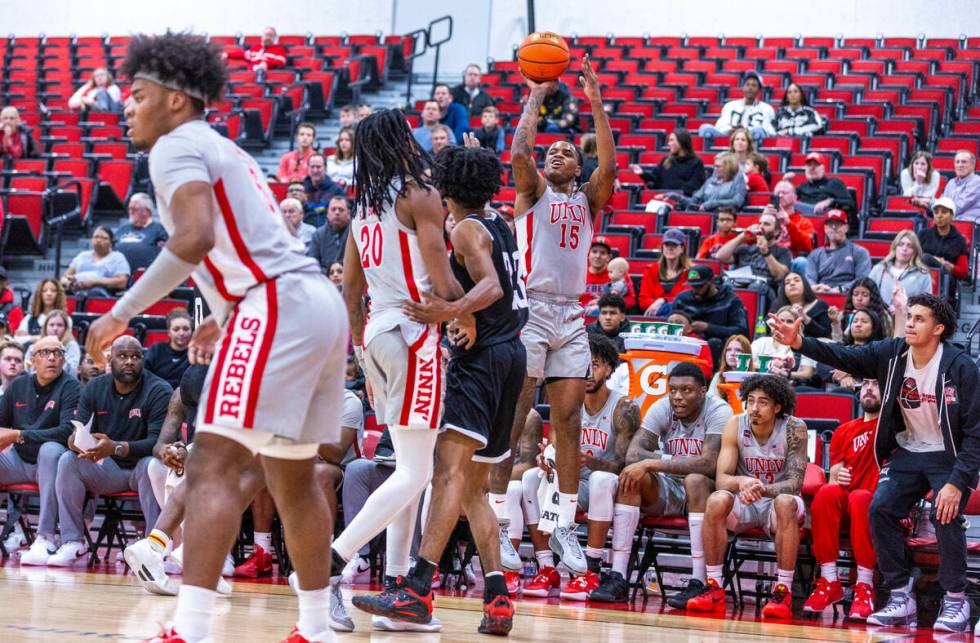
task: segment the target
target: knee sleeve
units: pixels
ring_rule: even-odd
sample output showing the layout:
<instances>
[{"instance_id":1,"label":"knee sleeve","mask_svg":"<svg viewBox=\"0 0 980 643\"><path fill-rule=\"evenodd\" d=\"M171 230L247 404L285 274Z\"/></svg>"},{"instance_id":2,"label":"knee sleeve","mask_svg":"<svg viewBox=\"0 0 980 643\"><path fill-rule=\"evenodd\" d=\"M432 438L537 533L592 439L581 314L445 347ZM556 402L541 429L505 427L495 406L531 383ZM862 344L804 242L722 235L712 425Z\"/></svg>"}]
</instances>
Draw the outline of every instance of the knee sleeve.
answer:
<instances>
[{"instance_id":1,"label":"knee sleeve","mask_svg":"<svg viewBox=\"0 0 980 643\"><path fill-rule=\"evenodd\" d=\"M516 480L512 480L508 483L506 509L509 520L508 537L512 539L518 539L522 538L524 529L524 517L522 505L523 491L522 481Z\"/></svg>"},{"instance_id":2,"label":"knee sleeve","mask_svg":"<svg viewBox=\"0 0 980 643\"><path fill-rule=\"evenodd\" d=\"M157 503L161 508L165 506L166 498L165 486L169 468L160 461L154 457L150 462L147 470L147 474Z\"/></svg>"},{"instance_id":3,"label":"knee sleeve","mask_svg":"<svg viewBox=\"0 0 980 643\"><path fill-rule=\"evenodd\" d=\"M543 478L543 471L537 468L531 468L523 474L521 482L522 486L522 504L527 524L532 525L538 524L540 517L540 508L538 502L538 490Z\"/></svg>"},{"instance_id":4,"label":"knee sleeve","mask_svg":"<svg viewBox=\"0 0 980 643\"><path fill-rule=\"evenodd\" d=\"M589 500L588 519L603 522L611 522L613 518L615 498L618 486L618 475L603 471L596 471L591 473L588 480Z\"/></svg>"}]
</instances>

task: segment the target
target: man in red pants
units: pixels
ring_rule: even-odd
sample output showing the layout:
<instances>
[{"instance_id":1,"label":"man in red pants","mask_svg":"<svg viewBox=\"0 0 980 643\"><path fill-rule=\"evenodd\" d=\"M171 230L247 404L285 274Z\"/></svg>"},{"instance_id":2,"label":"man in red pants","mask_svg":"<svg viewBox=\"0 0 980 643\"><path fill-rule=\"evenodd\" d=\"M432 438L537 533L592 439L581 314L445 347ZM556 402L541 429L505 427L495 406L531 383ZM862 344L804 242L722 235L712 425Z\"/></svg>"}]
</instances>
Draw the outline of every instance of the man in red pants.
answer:
<instances>
[{"instance_id":1,"label":"man in red pants","mask_svg":"<svg viewBox=\"0 0 980 643\"><path fill-rule=\"evenodd\" d=\"M881 406L881 397L877 379L864 379L860 394L860 401L864 416L841 425L834 433L830 447L832 465L829 482L818 491L811 505L814 555L821 567L821 576L814 591L804 605L804 612L820 612L842 600L845 594L837 574L837 562L840 546L840 525L843 517L848 515L850 522L850 541L857 564L857 582L853 585L854 597L848 619L866 620L873 611L873 573L876 559L869 528L869 508L878 482L879 470L874 457L874 435Z\"/></svg>"}]
</instances>

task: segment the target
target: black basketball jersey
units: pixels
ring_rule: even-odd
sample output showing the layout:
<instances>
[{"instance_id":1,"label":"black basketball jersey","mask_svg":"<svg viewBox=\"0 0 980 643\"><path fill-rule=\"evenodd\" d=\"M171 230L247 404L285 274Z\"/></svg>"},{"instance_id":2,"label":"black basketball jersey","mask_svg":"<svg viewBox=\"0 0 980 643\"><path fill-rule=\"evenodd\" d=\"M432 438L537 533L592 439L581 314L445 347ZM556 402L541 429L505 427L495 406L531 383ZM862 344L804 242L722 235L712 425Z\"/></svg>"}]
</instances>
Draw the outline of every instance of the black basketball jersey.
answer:
<instances>
[{"instance_id":1,"label":"black basketball jersey","mask_svg":"<svg viewBox=\"0 0 980 643\"><path fill-rule=\"evenodd\" d=\"M495 213L487 214L469 214L465 220L474 220L480 223L493 239L492 259L503 293L502 297L486 308L475 313L478 335L476 344L469 351L516 339L528 318L528 307L523 280L520 274L519 251L514 236L503 219ZM466 268L459 263L453 250L451 257L451 264L454 275L465 291L469 292L475 285Z\"/></svg>"}]
</instances>

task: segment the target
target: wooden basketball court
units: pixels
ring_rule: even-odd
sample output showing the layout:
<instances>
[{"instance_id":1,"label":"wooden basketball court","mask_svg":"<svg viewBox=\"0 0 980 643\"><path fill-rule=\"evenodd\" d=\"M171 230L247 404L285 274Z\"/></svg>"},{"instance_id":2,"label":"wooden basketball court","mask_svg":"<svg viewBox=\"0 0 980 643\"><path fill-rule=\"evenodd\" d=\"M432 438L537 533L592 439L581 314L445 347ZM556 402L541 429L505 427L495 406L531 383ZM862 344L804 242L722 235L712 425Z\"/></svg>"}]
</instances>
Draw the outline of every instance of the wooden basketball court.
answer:
<instances>
[{"instance_id":1,"label":"wooden basketball court","mask_svg":"<svg viewBox=\"0 0 980 643\"><path fill-rule=\"evenodd\" d=\"M94 572L80 566L77 571L21 567L10 561L0 571L0 641L54 642L108 640L137 641L156 632L159 624L171 618L176 598L153 596L143 591L134 577L123 574L124 565L108 565ZM739 614L730 606L724 614L696 617L664 611L658 599L651 598L645 605L639 599L631 608L609 609L554 599L518 599L518 615L510 640L539 643L546 641L688 642L793 641L932 641L930 629L918 634L885 630L869 631L864 625L835 621L829 613L814 620L799 620L789 623L761 623L751 603ZM288 634L294 623L296 602L287 586L276 582L235 582L233 596L220 602L214 630L214 641L278 642ZM436 614L445 624L441 634L395 633L372 631L369 616L349 606L357 627L355 633L339 635L339 640L410 641L417 643L476 640L480 615L482 590L472 590L465 596L436 595ZM362 585L344 593L346 597L369 590Z\"/></svg>"}]
</instances>

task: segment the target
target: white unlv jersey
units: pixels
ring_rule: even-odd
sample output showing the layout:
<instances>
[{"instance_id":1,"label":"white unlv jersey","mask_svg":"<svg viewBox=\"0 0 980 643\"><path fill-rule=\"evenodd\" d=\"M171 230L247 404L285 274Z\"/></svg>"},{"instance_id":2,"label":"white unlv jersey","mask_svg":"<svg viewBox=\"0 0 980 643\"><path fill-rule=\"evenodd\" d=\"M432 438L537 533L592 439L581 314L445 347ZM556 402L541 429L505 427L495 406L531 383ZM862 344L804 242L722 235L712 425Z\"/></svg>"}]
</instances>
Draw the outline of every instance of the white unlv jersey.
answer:
<instances>
[{"instance_id":1,"label":"white unlv jersey","mask_svg":"<svg viewBox=\"0 0 980 643\"><path fill-rule=\"evenodd\" d=\"M194 272L193 277L215 316L222 320L234 304L243 299L249 289L285 273L302 271L319 272L314 259L305 256L303 243L289 232L261 170L252 157L228 139L217 133L204 120L194 120L183 124L158 140L149 154L149 168L162 224L172 236L174 231L171 204L176 189L190 182L202 181L211 185L214 210L214 246Z\"/></svg>"},{"instance_id":2,"label":"white unlv jersey","mask_svg":"<svg viewBox=\"0 0 980 643\"><path fill-rule=\"evenodd\" d=\"M610 459L605 456L613 453L616 434L613 420L616 407L622 395L611 390L606 404L594 415L589 415L584 404L581 410L581 428L580 451L587 453L599 459ZM587 468L582 467L582 478L587 477L590 472Z\"/></svg>"},{"instance_id":3,"label":"white unlv jersey","mask_svg":"<svg viewBox=\"0 0 980 643\"><path fill-rule=\"evenodd\" d=\"M588 257L593 234L593 221L586 195L578 190L569 196L555 191L549 186L530 210L515 217L516 236L526 282L526 289L532 297L534 292L576 299L585 291Z\"/></svg>"},{"instance_id":4,"label":"white unlv jersey","mask_svg":"<svg viewBox=\"0 0 980 643\"><path fill-rule=\"evenodd\" d=\"M420 294L431 292L431 281L423 261L416 232L406 227L399 221L392 205L379 215L370 211L363 216L359 212L352 220L350 231L355 241L360 262L366 278L368 295L370 299L370 315L365 329L364 347L377 335L396 326L404 330L411 329L404 339L410 343L423 331L424 325L411 322L403 313L401 307L408 300L421 301ZM393 199L397 198L395 193L397 188L392 186Z\"/></svg>"},{"instance_id":5,"label":"white unlv jersey","mask_svg":"<svg viewBox=\"0 0 980 643\"><path fill-rule=\"evenodd\" d=\"M737 463L737 475L754 477L767 484L783 481L786 477L785 460L788 449L787 440L787 423L794 418L790 416L776 419L773 431L765 445L760 445L752 429L748 414L743 414L738 417L739 456Z\"/></svg>"}]
</instances>

